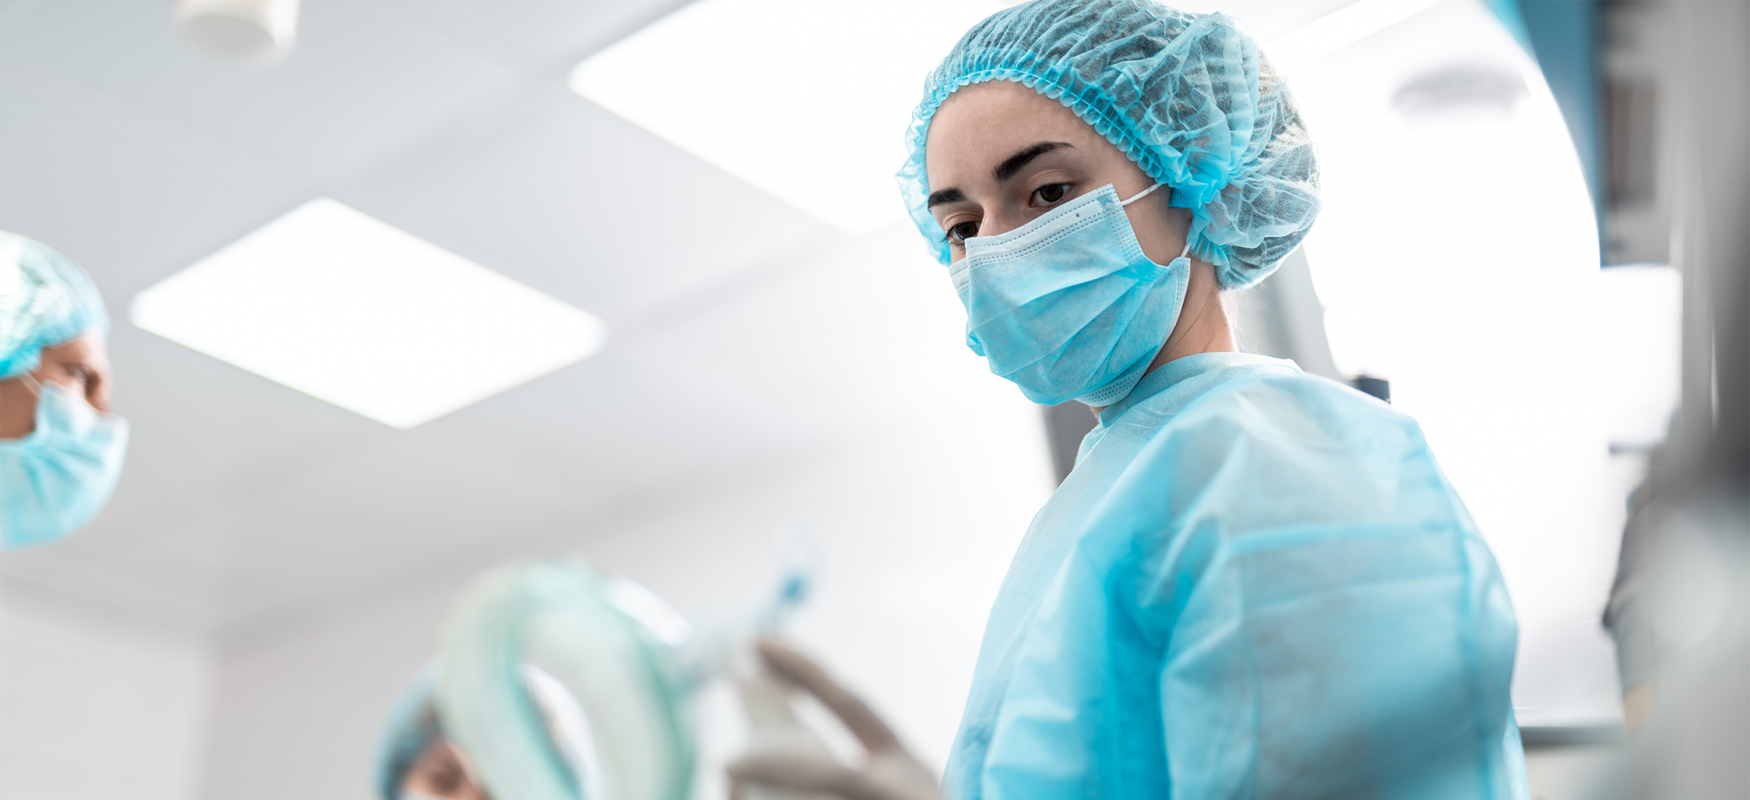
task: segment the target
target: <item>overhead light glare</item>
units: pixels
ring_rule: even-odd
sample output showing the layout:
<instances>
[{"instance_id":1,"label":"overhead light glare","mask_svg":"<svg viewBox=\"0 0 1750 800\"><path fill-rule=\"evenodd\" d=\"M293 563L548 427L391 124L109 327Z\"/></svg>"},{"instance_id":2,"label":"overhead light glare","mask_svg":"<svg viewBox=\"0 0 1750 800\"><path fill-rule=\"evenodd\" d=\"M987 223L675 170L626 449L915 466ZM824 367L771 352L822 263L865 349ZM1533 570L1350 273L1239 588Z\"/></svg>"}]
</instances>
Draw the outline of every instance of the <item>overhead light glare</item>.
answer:
<instances>
[{"instance_id":1,"label":"overhead light glare","mask_svg":"<svg viewBox=\"0 0 1750 800\"><path fill-rule=\"evenodd\" d=\"M396 428L409 429L596 354L606 340L603 320L333 200L318 197L135 296L129 317L136 326L290 387Z\"/></svg>"},{"instance_id":2,"label":"overhead light glare","mask_svg":"<svg viewBox=\"0 0 1750 800\"><path fill-rule=\"evenodd\" d=\"M1263 49L1272 64L1279 67L1288 68L1313 61L1414 16L1443 1L1441 0L1359 0L1264 43Z\"/></svg>"},{"instance_id":3,"label":"overhead light glare","mask_svg":"<svg viewBox=\"0 0 1750 800\"><path fill-rule=\"evenodd\" d=\"M884 0L880 2L819 2L815 0L697 0L577 65L569 77L573 91L731 174L844 231L864 234L906 218L894 177L904 158L902 141L927 75L968 28L1005 5L991 0Z\"/></svg>"},{"instance_id":4,"label":"overhead light glare","mask_svg":"<svg viewBox=\"0 0 1750 800\"><path fill-rule=\"evenodd\" d=\"M178 0L177 19L186 37L199 49L222 60L258 66L270 65L286 58L295 43L299 0Z\"/></svg>"}]
</instances>

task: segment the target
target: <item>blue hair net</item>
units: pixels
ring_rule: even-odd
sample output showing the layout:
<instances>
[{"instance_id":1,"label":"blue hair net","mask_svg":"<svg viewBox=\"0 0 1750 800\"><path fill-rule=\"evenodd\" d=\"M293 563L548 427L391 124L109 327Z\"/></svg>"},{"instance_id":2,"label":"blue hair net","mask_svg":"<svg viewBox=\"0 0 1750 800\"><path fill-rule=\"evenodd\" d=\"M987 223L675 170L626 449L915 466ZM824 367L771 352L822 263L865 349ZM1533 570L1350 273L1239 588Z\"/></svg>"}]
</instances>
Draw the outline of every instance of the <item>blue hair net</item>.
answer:
<instances>
[{"instance_id":1,"label":"blue hair net","mask_svg":"<svg viewBox=\"0 0 1750 800\"><path fill-rule=\"evenodd\" d=\"M1038 0L995 13L972 28L928 78L907 136L908 160L897 176L910 213L943 264L950 262L947 246L929 210L925 149L930 120L945 98L963 86L994 80L1016 81L1064 104L1140 166L1151 178L1172 188L1171 205L1192 210L1189 240L1194 255L1215 265L1222 288L1241 288L1265 278L1304 238L1319 210L1315 153L1286 83L1262 57L1255 43L1222 14L1192 15L1143 0Z\"/></svg>"},{"instance_id":2,"label":"blue hair net","mask_svg":"<svg viewBox=\"0 0 1750 800\"><path fill-rule=\"evenodd\" d=\"M437 663L433 662L420 670L398 696L387 718L379 753L377 783L381 800L399 800L401 784L408 771L431 745L445 736L437 704L436 693L441 673Z\"/></svg>"},{"instance_id":3,"label":"blue hair net","mask_svg":"<svg viewBox=\"0 0 1750 800\"><path fill-rule=\"evenodd\" d=\"M92 281L79 266L48 247L22 236L0 231L0 380L36 369L43 348L62 344L92 329L107 333L108 319L104 304Z\"/></svg>"},{"instance_id":4,"label":"blue hair net","mask_svg":"<svg viewBox=\"0 0 1750 800\"><path fill-rule=\"evenodd\" d=\"M453 740L446 728L440 708L439 689L444 674L439 662L434 660L418 671L398 695L387 716L380 746L377 767L378 792L382 800L401 800L401 786L409 771L432 745L443 740ZM587 719L573 696L553 677L530 665L519 665L517 687L531 703L558 758L562 779L577 785L595 755L584 750L592 746Z\"/></svg>"}]
</instances>

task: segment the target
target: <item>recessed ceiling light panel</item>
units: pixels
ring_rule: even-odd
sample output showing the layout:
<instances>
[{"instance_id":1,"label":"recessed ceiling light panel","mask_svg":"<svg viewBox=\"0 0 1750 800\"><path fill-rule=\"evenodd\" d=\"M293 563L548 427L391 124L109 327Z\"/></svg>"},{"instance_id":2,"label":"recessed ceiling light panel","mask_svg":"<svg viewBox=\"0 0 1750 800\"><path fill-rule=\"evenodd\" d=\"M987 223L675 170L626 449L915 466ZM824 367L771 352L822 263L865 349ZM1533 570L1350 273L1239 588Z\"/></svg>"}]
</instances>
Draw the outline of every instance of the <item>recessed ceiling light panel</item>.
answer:
<instances>
[{"instance_id":1,"label":"recessed ceiling light panel","mask_svg":"<svg viewBox=\"0 0 1750 800\"><path fill-rule=\"evenodd\" d=\"M412 428L595 354L605 342L605 327L601 319L330 199L318 197L134 297L130 317L136 326L267 378L397 428Z\"/></svg>"},{"instance_id":2,"label":"recessed ceiling light panel","mask_svg":"<svg viewBox=\"0 0 1750 800\"><path fill-rule=\"evenodd\" d=\"M727 172L844 231L864 234L907 218L894 177L905 157L903 142L913 108L921 101L925 78L970 26L1004 6L996 0L883 0L879 2L819 2L815 0L697 0L576 65L569 79L572 90Z\"/></svg>"}]
</instances>

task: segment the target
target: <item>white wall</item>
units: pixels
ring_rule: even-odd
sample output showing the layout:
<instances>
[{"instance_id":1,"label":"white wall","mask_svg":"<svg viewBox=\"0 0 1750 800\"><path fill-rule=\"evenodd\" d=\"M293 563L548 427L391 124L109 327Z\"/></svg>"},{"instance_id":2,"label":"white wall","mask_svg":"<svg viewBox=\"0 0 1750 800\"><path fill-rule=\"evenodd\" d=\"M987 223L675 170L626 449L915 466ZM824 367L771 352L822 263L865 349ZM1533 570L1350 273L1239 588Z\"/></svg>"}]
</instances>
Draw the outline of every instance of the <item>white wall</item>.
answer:
<instances>
[{"instance_id":1,"label":"white wall","mask_svg":"<svg viewBox=\"0 0 1750 800\"><path fill-rule=\"evenodd\" d=\"M373 761L381 717L401 684L434 652L437 630L458 585L448 585L407 592L311 620L268 639L219 650L206 763L199 797L215 800L278 800L282 798L370 798Z\"/></svg>"},{"instance_id":2,"label":"white wall","mask_svg":"<svg viewBox=\"0 0 1750 800\"><path fill-rule=\"evenodd\" d=\"M208 694L212 671L209 650L200 641L131 625L56 604L16 591L0 592L0 796L12 800L191 800L195 795L203 752Z\"/></svg>"}]
</instances>

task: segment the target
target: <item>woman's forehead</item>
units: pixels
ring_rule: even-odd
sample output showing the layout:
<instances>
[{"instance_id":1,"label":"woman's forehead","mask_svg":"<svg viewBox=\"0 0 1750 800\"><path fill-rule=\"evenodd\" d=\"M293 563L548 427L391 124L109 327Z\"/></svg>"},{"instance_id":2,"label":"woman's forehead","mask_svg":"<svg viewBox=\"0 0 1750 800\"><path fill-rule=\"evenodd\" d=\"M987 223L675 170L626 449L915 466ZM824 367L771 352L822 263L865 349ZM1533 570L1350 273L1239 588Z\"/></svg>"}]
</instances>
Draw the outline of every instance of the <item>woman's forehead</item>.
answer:
<instances>
[{"instance_id":1,"label":"woman's forehead","mask_svg":"<svg viewBox=\"0 0 1750 800\"><path fill-rule=\"evenodd\" d=\"M1007 81L991 81L965 87L950 95L932 117L926 145L926 162L934 185L938 164L957 167L964 161L1001 160L1018 146L1043 140L1066 141L1078 145L1096 135L1091 127L1059 102L1020 84Z\"/></svg>"},{"instance_id":2,"label":"woman's forehead","mask_svg":"<svg viewBox=\"0 0 1750 800\"><path fill-rule=\"evenodd\" d=\"M70 361L102 361L107 354L103 336L94 329L60 344L43 348L42 355L43 360Z\"/></svg>"}]
</instances>

